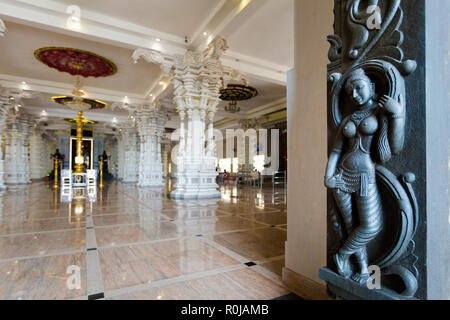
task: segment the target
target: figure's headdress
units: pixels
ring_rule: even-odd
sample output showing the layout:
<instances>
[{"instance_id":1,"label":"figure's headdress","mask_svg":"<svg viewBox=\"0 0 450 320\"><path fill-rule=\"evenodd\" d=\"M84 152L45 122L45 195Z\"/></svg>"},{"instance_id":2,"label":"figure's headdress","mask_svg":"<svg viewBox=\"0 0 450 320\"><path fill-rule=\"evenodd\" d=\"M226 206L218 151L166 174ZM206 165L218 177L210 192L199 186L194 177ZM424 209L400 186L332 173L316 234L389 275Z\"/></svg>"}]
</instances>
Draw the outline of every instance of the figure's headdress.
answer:
<instances>
[{"instance_id":1,"label":"figure's headdress","mask_svg":"<svg viewBox=\"0 0 450 320\"><path fill-rule=\"evenodd\" d=\"M347 79L347 83L350 83L357 80L362 80L366 81L370 84L372 83L371 79L367 76L365 72L362 68L359 68L352 71Z\"/></svg>"}]
</instances>

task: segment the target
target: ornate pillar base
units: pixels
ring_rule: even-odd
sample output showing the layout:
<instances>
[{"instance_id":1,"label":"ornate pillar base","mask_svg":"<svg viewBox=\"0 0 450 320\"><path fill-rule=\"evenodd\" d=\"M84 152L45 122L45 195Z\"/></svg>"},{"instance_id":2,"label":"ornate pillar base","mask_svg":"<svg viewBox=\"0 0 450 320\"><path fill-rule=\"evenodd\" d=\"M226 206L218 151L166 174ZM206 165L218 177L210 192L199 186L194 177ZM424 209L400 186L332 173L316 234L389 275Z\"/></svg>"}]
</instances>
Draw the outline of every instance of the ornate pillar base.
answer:
<instances>
[{"instance_id":1,"label":"ornate pillar base","mask_svg":"<svg viewBox=\"0 0 450 320\"><path fill-rule=\"evenodd\" d=\"M416 298L410 297L406 297L386 288L376 289L370 289L364 285L360 285L353 281L344 278L328 268L325 267L320 270L320 277L327 282L327 289L339 299L346 300L361 300L365 299L372 300L419 300Z\"/></svg>"},{"instance_id":2,"label":"ornate pillar base","mask_svg":"<svg viewBox=\"0 0 450 320\"><path fill-rule=\"evenodd\" d=\"M140 176L140 181L137 186L139 187L143 187L160 188L164 187L165 185L162 175L162 164L158 163L151 163L153 164L148 164L146 168L144 168L144 172L145 173Z\"/></svg>"},{"instance_id":3,"label":"ornate pillar base","mask_svg":"<svg viewBox=\"0 0 450 320\"><path fill-rule=\"evenodd\" d=\"M175 186L176 189L170 193L170 199L202 199L221 198L221 193L217 190L218 186L215 181L217 174L215 170L215 157L208 157L203 159L190 159L178 158L178 164L179 162L177 177L177 182Z\"/></svg>"}]
</instances>

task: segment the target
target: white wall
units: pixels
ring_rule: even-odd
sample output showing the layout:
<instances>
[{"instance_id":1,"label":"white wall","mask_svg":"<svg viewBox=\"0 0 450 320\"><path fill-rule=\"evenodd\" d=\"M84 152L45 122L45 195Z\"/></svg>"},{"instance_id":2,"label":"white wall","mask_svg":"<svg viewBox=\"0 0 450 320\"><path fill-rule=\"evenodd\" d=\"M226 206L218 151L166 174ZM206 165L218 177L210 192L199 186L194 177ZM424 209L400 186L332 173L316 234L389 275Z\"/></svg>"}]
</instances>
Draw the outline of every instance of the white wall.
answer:
<instances>
[{"instance_id":1,"label":"white wall","mask_svg":"<svg viewBox=\"0 0 450 320\"><path fill-rule=\"evenodd\" d=\"M286 267L299 274L318 282L323 283L319 278L318 273L320 268L326 265L326 228L327 222L326 199L326 190L323 184L323 180L327 157L327 90L326 67L329 61L327 55L329 46L326 39L327 35L333 34L333 16L334 0L296 0L294 8L295 22L295 69L289 72L288 79L288 183L288 227L286 249Z\"/></svg>"}]
</instances>

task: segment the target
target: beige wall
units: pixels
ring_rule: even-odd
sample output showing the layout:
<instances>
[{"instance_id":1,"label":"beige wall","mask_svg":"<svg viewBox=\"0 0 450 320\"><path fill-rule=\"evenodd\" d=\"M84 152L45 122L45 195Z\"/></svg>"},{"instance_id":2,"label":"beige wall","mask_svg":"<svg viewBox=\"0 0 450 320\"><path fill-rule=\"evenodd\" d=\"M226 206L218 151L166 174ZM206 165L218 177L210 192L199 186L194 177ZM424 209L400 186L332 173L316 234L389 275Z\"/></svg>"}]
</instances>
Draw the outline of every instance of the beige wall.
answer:
<instances>
[{"instance_id":1,"label":"beige wall","mask_svg":"<svg viewBox=\"0 0 450 320\"><path fill-rule=\"evenodd\" d=\"M288 74L288 194L288 228L286 248L286 267L295 272L316 281L321 282L318 276L319 269L326 265L326 190L323 184L323 180L327 155L327 130L326 111L327 105L326 80L326 66L329 62L327 55L329 46L326 37L333 32L333 0L295 0L295 69Z\"/></svg>"}]
</instances>

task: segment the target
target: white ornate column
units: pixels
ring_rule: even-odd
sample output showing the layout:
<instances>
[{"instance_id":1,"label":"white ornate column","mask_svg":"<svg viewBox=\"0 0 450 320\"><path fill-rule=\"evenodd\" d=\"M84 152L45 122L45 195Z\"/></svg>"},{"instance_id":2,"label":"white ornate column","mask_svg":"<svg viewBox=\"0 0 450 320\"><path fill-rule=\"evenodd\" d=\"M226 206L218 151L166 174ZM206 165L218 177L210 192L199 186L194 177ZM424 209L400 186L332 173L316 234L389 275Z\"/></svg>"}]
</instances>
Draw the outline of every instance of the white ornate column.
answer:
<instances>
[{"instance_id":1,"label":"white ornate column","mask_svg":"<svg viewBox=\"0 0 450 320\"><path fill-rule=\"evenodd\" d=\"M139 182L138 186L143 187L164 187L163 172L161 150L161 138L164 131L164 127L166 120L166 116L159 106L155 103L148 105L144 105L139 108L136 115L138 123L139 134L142 141L141 145L142 147L139 170Z\"/></svg>"},{"instance_id":2,"label":"white ornate column","mask_svg":"<svg viewBox=\"0 0 450 320\"><path fill-rule=\"evenodd\" d=\"M22 132L21 139L21 144L20 149L23 166L23 179L22 183L28 184L31 183L31 179L30 156L30 138L33 128L34 120L28 115L24 115L20 120Z\"/></svg>"},{"instance_id":3,"label":"white ornate column","mask_svg":"<svg viewBox=\"0 0 450 320\"><path fill-rule=\"evenodd\" d=\"M170 144L168 143L163 139L162 155L163 173L163 177L169 177L169 162L170 148Z\"/></svg>"},{"instance_id":4,"label":"white ornate column","mask_svg":"<svg viewBox=\"0 0 450 320\"><path fill-rule=\"evenodd\" d=\"M207 153L204 144L205 140L206 114L210 120L210 130L213 130L212 125L213 117L219 102L220 88L225 87L231 79L238 79L246 81L246 77L233 69L223 66L220 59L228 47L226 41L221 38L215 38L204 52L196 52L188 51L183 55L167 55L152 50L138 49L133 53L133 57L136 62L141 56L149 62L160 64L165 75L172 74L172 82L174 89L174 102L180 115L180 135L179 154L177 158L177 170L175 190L171 192L170 198L178 199L219 198L220 194L216 180L217 173L215 169L216 159L211 152ZM188 124L187 132L185 132L184 124L186 115ZM208 140L212 140L208 132Z\"/></svg>"},{"instance_id":5,"label":"white ornate column","mask_svg":"<svg viewBox=\"0 0 450 320\"><path fill-rule=\"evenodd\" d=\"M13 109L11 109L8 114L6 126L5 131L6 136L5 147L5 160L4 164L5 170L5 184L20 184L25 183L25 165L22 161L22 154L23 150L22 145L22 125L18 122L19 115L17 111Z\"/></svg>"},{"instance_id":6,"label":"white ornate column","mask_svg":"<svg viewBox=\"0 0 450 320\"><path fill-rule=\"evenodd\" d=\"M54 162L51 156L51 155L55 153L57 148L57 137L54 132L48 132L44 135L46 136L45 140L46 144L46 149L45 156L43 159L45 171L45 175L47 175L47 172L52 171L54 167Z\"/></svg>"},{"instance_id":7,"label":"white ornate column","mask_svg":"<svg viewBox=\"0 0 450 320\"><path fill-rule=\"evenodd\" d=\"M6 190L5 181L5 172L4 161L3 146L6 142L7 136L5 132L6 121L8 116L8 113L11 107L11 104L8 96L6 90L2 90L0 94L0 190Z\"/></svg>"},{"instance_id":8,"label":"white ornate column","mask_svg":"<svg viewBox=\"0 0 450 320\"><path fill-rule=\"evenodd\" d=\"M44 159L46 155L46 146L44 142L43 132L38 128L34 128L32 134L30 138L30 178L33 180L42 179L45 175L44 171L43 163L42 159Z\"/></svg>"},{"instance_id":9,"label":"white ornate column","mask_svg":"<svg viewBox=\"0 0 450 320\"><path fill-rule=\"evenodd\" d=\"M123 136L124 135L120 134L117 139L117 147L118 153L117 157L118 163L118 168L117 177L119 180L123 180L123 175L125 164L125 158L124 141Z\"/></svg>"},{"instance_id":10,"label":"white ornate column","mask_svg":"<svg viewBox=\"0 0 450 320\"><path fill-rule=\"evenodd\" d=\"M138 183L138 156L137 152L138 142L138 136L136 128L134 125L128 125L122 128L123 145L124 153L123 182L128 183Z\"/></svg>"}]
</instances>

